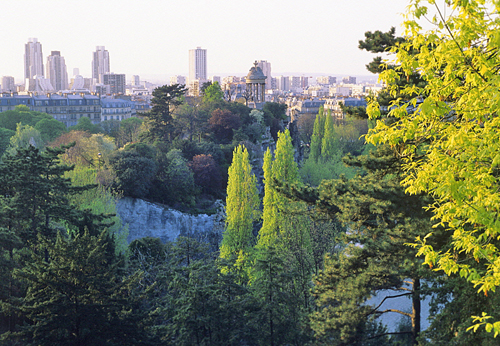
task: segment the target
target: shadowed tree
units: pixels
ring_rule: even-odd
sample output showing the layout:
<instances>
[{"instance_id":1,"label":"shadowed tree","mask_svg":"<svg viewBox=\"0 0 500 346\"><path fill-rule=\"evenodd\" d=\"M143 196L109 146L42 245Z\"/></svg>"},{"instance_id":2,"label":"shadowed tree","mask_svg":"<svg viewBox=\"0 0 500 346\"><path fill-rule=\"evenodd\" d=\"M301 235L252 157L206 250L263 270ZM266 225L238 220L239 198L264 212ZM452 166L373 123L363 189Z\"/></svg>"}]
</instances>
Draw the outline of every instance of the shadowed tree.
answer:
<instances>
[{"instance_id":1,"label":"shadowed tree","mask_svg":"<svg viewBox=\"0 0 500 346\"><path fill-rule=\"evenodd\" d=\"M147 118L146 123L148 130L143 134L145 138L151 142L158 141L169 142L173 140L175 127L174 124L174 119L172 115L176 107L182 104L182 98L186 91L183 85L175 84L173 85L166 85L156 88L153 92L151 101L152 107L150 111L143 115Z\"/></svg>"}]
</instances>

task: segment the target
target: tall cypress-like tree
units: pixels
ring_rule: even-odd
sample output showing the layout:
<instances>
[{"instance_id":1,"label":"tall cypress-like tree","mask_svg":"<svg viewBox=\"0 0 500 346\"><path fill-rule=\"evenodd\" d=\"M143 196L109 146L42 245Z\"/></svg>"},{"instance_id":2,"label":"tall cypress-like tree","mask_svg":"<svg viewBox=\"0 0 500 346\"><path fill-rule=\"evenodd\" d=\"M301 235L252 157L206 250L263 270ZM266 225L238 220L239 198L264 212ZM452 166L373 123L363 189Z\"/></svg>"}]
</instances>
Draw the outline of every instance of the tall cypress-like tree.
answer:
<instances>
[{"instance_id":1,"label":"tall cypress-like tree","mask_svg":"<svg viewBox=\"0 0 500 346\"><path fill-rule=\"evenodd\" d=\"M263 225L259 233L259 237L257 247L264 248L271 246L276 246L280 239L280 234L283 230L286 218L283 214L290 208L289 201L286 197L277 194L273 186L275 180L281 183L289 182L294 183L299 181L298 170L297 164L294 160L294 149L291 140L290 133L287 131L278 133L278 140L275 153L275 161L271 160L271 154L268 150L265 155L264 160L264 171L265 189L263 219Z\"/></svg>"},{"instance_id":2,"label":"tall cypress-like tree","mask_svg":"<svg viewBox=\"0 0 500 346\"><path fill-rule=\"evenodd\" d=\"M262 219L263 221L258 237L258 242L257 247L261 248L264 247L268 247L277 242L277 209L274 201L275 197L275 193L272 187L272 155L269 148L268 148L264 155L264 162L263 166L264 178L264 186L263 209Z\"/></svg>"},{"instance_id":3,"label":"tall cypress-like tree","mask_svg":"<svg viewBox=\"0 0 500 346\"><path fill-rule=\"evenodd\" d=\"M228 180L226 204L226 229L224 233L220 250L220 258L229 259L233 257L236 261L237 270L243 272L245 267L248 265L247 261L255 241L252 233L253 229L253 223L259 216L259 201L255 175L251 172L252 168L249 161L249 154L246 148L240 145L233 151L233 160L228 172Z\"/></svg>"},{"instance_id":4,"label":"tall cypress-like tree","mask_svg":"<svg viewBox=\"0 0 500 346\"><path fill-rule=\"evenodd\" d=\"M338 157L342 154L339 151L340 148L338 144L338 140L334 126L333 120L331 115L331 111L328 111L325 116L324 130L324 134L322 139L321 148L321 158L323 162L330 161L336 157Z\"/></svg>"},{"instance_id":5,"label":"tall cypress-like tree","mask_svg":"<svg viewBox=\"0 0 500 346\"><path fill-rule=\"evenodd\" d=\"M313 133L311 138L310 151L310 157L316 162L318 161L321 155L322 144L324 132L325 119L323 106L321 106L314 122Z\"/></svg>"}]
</instances>

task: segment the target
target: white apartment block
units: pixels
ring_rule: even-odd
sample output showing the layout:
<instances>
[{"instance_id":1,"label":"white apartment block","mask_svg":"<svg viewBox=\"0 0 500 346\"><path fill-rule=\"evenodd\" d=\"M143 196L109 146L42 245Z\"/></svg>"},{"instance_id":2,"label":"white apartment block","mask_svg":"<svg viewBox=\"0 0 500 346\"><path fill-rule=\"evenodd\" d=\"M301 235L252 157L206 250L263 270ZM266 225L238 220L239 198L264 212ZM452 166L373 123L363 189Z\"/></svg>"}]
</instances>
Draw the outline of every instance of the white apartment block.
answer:
<instances>
[{"instance_id":1,"label":"white apartment block","mask_svg":"<svg viewBox=\"0 0 500 346\"><path fill-rule=\"evenodd\" d=\"M135 87L139 87L140 85L140 76L138 75L133 75L131 81L131 85Z\"/></svg>"},{"instance_id":2,"label":"white apartment block","mask_svg":"<svg viewBox=\"0 0 500 346\"><path fill-rule=\"evenodd\" d=\"M271 63L270 63L265 60L259 60L261 61L257 61L258 67L260 67L263 73L266 77L266 78L265 85L266 83L265 89L269 90L272 89L272 84L271 67Z\"/></svg>"},{"instance_id":3,"label":"white apartment block","mask_svg":"<svg viewBox=\"0 0 500 346\"><path fill-rule=\"evenodd\" d=\"M110 72L110 64L109 53L104 46L96 46L96 50L93 54L92 67L92 76L96 81L98 83L103 83L103 75Z\"/></svg>"},{"instance_id":4,"label":"white apartment block","mask_svg":"<svg viewBox=\"0 0 500 346\"><path fill-rule=\"evenodd\" d=\"M29 38L29 41L25 45L24 63L25 71L24 79L33 79L38 76L44 77L43 58L42 47L40 42L38 42L37 38Z\"/></svg>"},{"instance_id":5,"label":"white apartment block","mask_svg":"<svg viewBox=\"0 0 500 346\"><path fill-rule=\"evenodd\" d=\"M68 77L67 70L64 57L61 56L59 51L52 51L50 56L47 57L47 61L46 68L47 73L46 75L55 91L65 90L68 89Z\"/></svg>"},{"instance_id":6,"label":"white apartment block","mask_svg":"<svg viewBox=\"0 0 500 346\"><path fill-rule=\"evenodd\" d=\"M329 88L329 94L332 98L333 97L339 96L346 97L350 96L352 92L352 88L351 87L341 86L334 86Z\"/></svg>"},{"instance_id":7,"label":"white apartment block","mask_svg":"<svg viewBox=\"0 0 500 346\"><path fill-rule=\"evenodd\" d=\"M331 85L336 84L336 77L330 76L321 76L316 78L317 83L323 85Z\"/></svg>"},{"instance_id":8,"label":"white apartment block","mask_svg":"<svg viewBox=\"0 0 500 346\"><path fill-rule=\"evenodd\" d=\"M201 49L201 47L197 47L196 49L189 50L189 81L199 80L203 82L207 80L207 49Z\"/></svg>"},{"instance_id":9,"label":"white apartment block","mask_svg":"<svg viewBox=\"0 0 500 346\"><path fill-rule=\"evenodd\" d=\"M212 83L217 82L218 82L220 86L221 84L221 77L219 76L213 76L209 77L209 79Z\"/></svg>"},{"instance_id":10,"label":"white apartment block","mask_svg":"<svg viewBox=\"0 0 500 346\"><path fill-rule=\"evenodd\" d=\"M4 92L15 92L16 90L15 82L14 81L14 77L10 76L4 76L2 77L1 86L1 90Z\"/></svg>"},{"instance_id":11,"label":"white apartment block","mask_svg":"<svg viewBox=\"0 0 500 346\"><path fill-rule=\"evenodd\" d=\"M186 77L184 76L179 75L175 75L170 78L170 85L178 84L182 85L186 85Z\"/></svg>"}]
</instances>

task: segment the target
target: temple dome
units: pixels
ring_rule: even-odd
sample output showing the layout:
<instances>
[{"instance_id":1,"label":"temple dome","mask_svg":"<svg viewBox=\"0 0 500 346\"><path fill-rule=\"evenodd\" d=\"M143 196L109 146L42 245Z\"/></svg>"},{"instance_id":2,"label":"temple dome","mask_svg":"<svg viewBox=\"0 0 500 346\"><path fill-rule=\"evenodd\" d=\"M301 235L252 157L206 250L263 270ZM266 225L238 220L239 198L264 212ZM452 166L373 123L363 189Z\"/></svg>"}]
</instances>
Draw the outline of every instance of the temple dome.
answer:
<instances>
[{"instance_id":1,"label":"temple dome","mask_svg":"<svg viewBox=\"0 0 500 346\"><path fill-rule=\"evenodd\" d=\"M267 78L264 74L261 68L259 67L257 62L255 62L254 65L249 71L248 75L246 77L246 82L249 83L265 83L266 78Z\"/></svg>"}]
</instances>

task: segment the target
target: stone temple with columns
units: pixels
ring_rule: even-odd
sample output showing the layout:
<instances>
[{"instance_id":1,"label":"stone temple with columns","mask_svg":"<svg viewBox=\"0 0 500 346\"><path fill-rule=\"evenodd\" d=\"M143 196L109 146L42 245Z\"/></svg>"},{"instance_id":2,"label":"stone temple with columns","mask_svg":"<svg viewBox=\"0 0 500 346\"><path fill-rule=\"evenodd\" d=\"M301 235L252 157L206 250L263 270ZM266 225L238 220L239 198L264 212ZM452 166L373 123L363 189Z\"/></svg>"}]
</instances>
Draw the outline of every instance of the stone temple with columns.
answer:
<instances>
[{"instance_id":1,"label":"stone temple with columns","mask_svg":"<svg viewBox=\"0 0 500 346\"><path fill-rule=\"evenodd\" d=\"M246 95L247 103L248 107L253 108L261 109L265 101L265 83L267 78L264 74L262 70L258 65L256 60L253 67L249 71L246 77Z\"/></svg>"}]
</instances>

